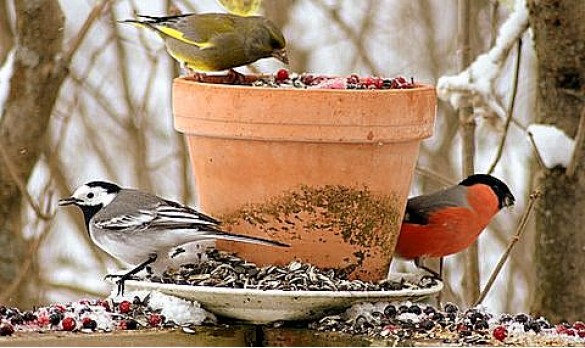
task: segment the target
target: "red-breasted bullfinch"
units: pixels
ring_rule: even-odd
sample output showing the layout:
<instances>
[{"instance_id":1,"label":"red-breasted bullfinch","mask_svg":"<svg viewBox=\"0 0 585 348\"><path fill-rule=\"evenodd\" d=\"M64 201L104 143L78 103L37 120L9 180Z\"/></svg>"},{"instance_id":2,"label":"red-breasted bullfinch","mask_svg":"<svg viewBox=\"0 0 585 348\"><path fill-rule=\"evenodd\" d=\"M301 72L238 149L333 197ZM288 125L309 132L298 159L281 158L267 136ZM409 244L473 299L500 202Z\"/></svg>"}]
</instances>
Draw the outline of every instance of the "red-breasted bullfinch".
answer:
<instances>
[{"instance_id":1,"label":"red-breasted bullfinch","mask_svg":"<svg viewBox=\"0 0 585 348\"><path fill-rule=\"evenodd\" d=\"M396 248L394 253L401 258L414 260L417 266L437 275L435 272L423 266L421 262L422 258L439 258L459 252L467 248L474 242L496 214L504 207L513 206L515 198L506 184L491 175L483 174L474 174L463 180L459 184L431 194L414 197L408 200L406 210Z\"/></svg>"}]
</instances>

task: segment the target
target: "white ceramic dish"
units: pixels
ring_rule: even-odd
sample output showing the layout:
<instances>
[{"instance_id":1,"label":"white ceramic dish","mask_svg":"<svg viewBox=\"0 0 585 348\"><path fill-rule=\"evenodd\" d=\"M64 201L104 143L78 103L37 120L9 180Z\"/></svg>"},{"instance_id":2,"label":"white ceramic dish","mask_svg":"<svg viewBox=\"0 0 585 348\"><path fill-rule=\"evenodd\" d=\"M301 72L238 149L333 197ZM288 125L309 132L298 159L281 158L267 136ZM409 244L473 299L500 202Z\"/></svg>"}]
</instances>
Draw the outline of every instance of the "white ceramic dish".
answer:
<instances>
[{"instance_id":1,"label":"white ceramic dish","mask_svg":"<svg viewBox=\"0 0 585 348\"><path fill-rule=\"evenodd\" d=\"M307 320L319 317L335 311L340 311L356 303L363 302L418 301L432 296L441 291L444 283L438 282L434 287L412 290L384 291L296 291L240 289L155 283L142 281L126 281L125 285L127 290L157 290L163 293L198 302L206 309L218 315L241 320L256 324L264 324L277 321ZM413 281L420 279L420 275L406 274L391 274L389 279L399 279L403 278Z\"/></svg>"}]
</instances>

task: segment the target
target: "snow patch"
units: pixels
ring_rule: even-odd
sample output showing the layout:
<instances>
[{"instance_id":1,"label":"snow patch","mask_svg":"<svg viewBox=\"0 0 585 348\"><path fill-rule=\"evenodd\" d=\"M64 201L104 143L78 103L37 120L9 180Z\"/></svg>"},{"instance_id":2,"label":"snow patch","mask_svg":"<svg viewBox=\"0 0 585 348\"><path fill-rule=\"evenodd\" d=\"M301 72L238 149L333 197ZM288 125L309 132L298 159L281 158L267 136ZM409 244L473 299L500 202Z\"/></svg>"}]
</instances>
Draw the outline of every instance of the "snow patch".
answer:
<instances>
[{"instance_id":1,"label":"snow patch","mask_svg":"<svg viewBox=\"0 0 585 348\"><path fill-rule=\"evenodd\" d=\"M148 305L152 308L156 309L161 308L162 310L160 314L165 316L166 320L171 320L179 325L193 324L198 325L202 324L205 320L215 322L217 318L211 313L202 308L198 302L185 300L177 297L164 294L158 291L147 291L143 290L131 291L125 291L124 296L116 296L117 292L116 286L109 297L118 302L125 300L132 302L135 296L142 300L150 293L150 298Z\"/></svg>"},{"instance_id":2,"label":"snow patch","mask_svg":"<svg viewBox=\"0 0 585 348\"><path fill-rule=\"evenodd\" d=\"M575 141L568 136L561 130L553 125L535 124L531 124L527 129L527 133L532 135L537 150L544 163L547 168L553 168L557 166L567 167L571 160L575 146Z\"/></svg>"}]
</instances>

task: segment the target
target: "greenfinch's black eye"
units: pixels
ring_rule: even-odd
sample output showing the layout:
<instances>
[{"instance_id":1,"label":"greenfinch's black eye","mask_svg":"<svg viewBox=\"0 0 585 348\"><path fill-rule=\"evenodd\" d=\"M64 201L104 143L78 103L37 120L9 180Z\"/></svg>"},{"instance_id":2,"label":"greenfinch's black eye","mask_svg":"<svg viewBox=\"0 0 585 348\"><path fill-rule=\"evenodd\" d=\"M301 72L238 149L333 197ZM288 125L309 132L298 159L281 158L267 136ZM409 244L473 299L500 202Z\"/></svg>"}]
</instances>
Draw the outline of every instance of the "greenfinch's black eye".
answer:
<instances>
[{"instance_id":1,"label":"greenfinch's black eye","mask_svg":"<svg viewBox=\"0 0 585 348\"><path fill-rule=\"evenodd\" d=\"M92 192L91 192L87 194L87 198L91 199L92 198L96 195Z\"/></svg>"}]
</instances>

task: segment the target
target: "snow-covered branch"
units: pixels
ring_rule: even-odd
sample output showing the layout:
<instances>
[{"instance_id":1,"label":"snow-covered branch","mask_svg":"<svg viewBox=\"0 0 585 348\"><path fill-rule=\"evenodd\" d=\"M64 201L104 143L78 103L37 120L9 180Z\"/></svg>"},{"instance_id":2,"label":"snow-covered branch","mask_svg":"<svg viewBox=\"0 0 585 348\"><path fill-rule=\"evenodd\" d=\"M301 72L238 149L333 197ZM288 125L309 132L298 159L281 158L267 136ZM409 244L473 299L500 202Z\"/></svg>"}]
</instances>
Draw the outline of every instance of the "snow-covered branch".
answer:
<instances>
[{"instance_id":1,"label":"snow-covered branch","mask_svg":"<svg viewBox=\"0 0 585 348\"><path fill-rule=\"evenodd\" d=\"M502 70L506 59L512 47L528 28L528 13L525 0L516 0L514 10L499 30L495 45L486 53L480 55L468 68L457 75L440 77L437 84L437 92L439 97L450 102L455 109L471 104L476 112L486 109L496 113L500 118L505 118L507 112L497 99L495 93L495 81Z\"/></svg>"}]
</instances>

